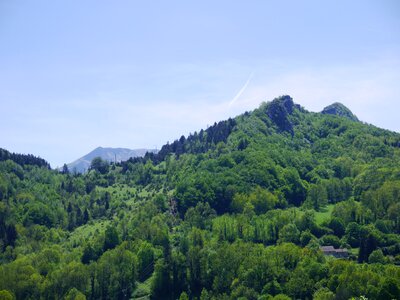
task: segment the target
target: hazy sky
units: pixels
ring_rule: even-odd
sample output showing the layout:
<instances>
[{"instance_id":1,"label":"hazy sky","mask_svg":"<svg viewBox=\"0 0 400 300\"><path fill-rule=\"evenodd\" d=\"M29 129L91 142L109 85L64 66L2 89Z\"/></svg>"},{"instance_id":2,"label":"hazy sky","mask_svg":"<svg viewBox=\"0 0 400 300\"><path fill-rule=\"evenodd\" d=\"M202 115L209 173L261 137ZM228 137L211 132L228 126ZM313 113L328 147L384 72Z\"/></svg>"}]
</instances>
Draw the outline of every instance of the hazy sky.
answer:
<instances>
[{"instance_id":1,"label":"hazy sky","mask_svg":"<svg viewBox=\"0 0 400 300\"><path fill-rule=\"evenodd\" d=\"M283 94L290 94L295 101L311 111L320 111L325 106L335 101L343 102L363 121L385 128L400 132L400 1L296 1L162 1L0 0L0 146L13 152L34 154L45 158L54 167L73 161L96 147L159 148L165 143L227 118L255 108L262 102Z\"/></svg>"}]
</instances>

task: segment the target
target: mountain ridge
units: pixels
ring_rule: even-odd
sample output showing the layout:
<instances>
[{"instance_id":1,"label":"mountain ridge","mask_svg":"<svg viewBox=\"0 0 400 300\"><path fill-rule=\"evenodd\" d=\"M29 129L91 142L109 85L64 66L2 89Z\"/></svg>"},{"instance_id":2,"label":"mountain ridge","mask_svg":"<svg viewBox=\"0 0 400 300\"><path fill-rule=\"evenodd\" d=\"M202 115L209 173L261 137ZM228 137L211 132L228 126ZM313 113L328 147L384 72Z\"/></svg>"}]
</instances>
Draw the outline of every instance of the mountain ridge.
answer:
<instances>
[{"instance_id":1,"label":"mountain ridge","mask_svg":"<svg viewBox=\"0 0 400 300\"><path fill-rule=\"evenodd\" d=\"M81 173L85 172L89 169L91 162L95 157L99 157L109 162L118 162L125 161L133 157L140 157L144 156L147 152L152 153L158 152L154 149L147 149L143 148L135 149L131 149L118 147L118 148L107 147L103 147L99 146L87 154L76 160L66 165L70 171Z\"/></svg>"}]
</instances>

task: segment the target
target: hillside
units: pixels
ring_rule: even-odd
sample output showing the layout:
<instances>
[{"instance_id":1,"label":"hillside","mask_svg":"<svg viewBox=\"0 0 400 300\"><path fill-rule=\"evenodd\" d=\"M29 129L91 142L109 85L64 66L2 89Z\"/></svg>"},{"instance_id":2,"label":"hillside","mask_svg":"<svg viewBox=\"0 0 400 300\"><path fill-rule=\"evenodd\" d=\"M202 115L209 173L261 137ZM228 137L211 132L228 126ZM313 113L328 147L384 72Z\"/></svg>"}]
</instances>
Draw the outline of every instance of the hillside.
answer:
<instances>
[{"instance_id":1,"label":"hillside","mask_svg":"<svg viewBox=\"0 0 400 300\"><path fill-rule=\"evenodd\" d=\"M257 109L218 123L164 145L158 153L148 153L144 156L107 164L107 168L93 168L85 174L64 174L40 165L25 164L12 157L0 162L0 295L8 295L17 299L189 299L347 299L364 296L370 299L400 299L400 134L360 122L344 104L335 103L319 113L309 112L286 95L260 105ZM321 246L338 249L334 256L321 251Z\"/></svg>"},{"instance_id":2,"label":"hillside","mask_svg":"<svg viewBox=\"0 0 400 300\"><path fill-rule=\"evenodd\" d=\"M98 147L89 153L71 163L67 164L68 169L73 172L84 173L89 169L91 162L94 158L99 157L109 162L118 162L125 161L133 157L140 157L144 156L148 152L156 152L156 150L151 149L137 149L131 150L133 149L120 148Z\"/></svg>"}]
</instances>

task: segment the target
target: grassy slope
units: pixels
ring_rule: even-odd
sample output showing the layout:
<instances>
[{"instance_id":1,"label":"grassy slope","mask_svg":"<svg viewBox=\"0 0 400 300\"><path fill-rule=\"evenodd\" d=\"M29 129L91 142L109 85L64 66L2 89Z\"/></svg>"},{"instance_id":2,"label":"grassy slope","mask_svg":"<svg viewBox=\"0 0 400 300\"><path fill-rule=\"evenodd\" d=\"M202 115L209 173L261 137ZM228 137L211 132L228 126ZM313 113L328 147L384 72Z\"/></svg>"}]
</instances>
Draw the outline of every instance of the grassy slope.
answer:
<instances>
[{"instance_id":1,"label":"grassy slope","mask_svg":"<svg viewBox=\"0 0 400 300\"><path fill-rule=\"evenodd\" d=\"M334 204L330 204L325 207L321 209L321 211L315 213L316 221L318 225L321 225L324 221L329 219L330 218L335 205Z\"/></svg>"}]
</instances>

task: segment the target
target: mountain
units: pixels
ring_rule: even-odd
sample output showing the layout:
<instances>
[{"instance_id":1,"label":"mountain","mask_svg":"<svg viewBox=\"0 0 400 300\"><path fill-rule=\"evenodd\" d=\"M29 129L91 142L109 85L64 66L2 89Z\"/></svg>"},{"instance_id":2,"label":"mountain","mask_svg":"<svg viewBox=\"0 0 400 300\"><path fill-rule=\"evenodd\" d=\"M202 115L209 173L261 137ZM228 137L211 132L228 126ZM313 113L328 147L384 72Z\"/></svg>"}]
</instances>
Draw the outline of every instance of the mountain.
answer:
<instances>
[{"instance_id":1,"label":"mountain","mask_svg":"<svg viewBox=\"0 0 400 300\"><path fill-rule=\"evenodd\" d=\"M358 121L358 118L344 105L338 102L336 102L324 108L321 113L324 114L328 114L335 115L339 116L344 117L352 121Z\"/></svg>"},{"instance_id":2,"label":"mountain","mask_svg":"<svg viewBox=\"0 0 400 300\"><path fill-rule=\"evenodd\" d=\"M71 163L67 164L69 170L78 172L79 173L84 173L89 169L91 162L95 157L99 157L107 161L112 162L116 161L117 162L125 161L133 157L140 157L144 156L147 152L156 154L157 150L151 149L137 149L131 150L133 149L120 148L98 147L89 153Z\"/></svg>"},{"instance_id":3,"label":"mountain","mask_svg":"<svg viewBox=\"0 0 400 300\"><path fill-rule=\"evenodd\" d=\"M0 161L0 295L7 299L249 299L400 299L400 134L357 121L355 116L343 105L336 103L322 113L310 112L286 95L261 104L258 108L230 119L217 122L209 127L164 145L159 152L125 160L104 168L100 165L83 174L68 174L50 169L40 160L4 152ZM99 148L93 157L103 152Z\"/></svg>"}]
</instances>

